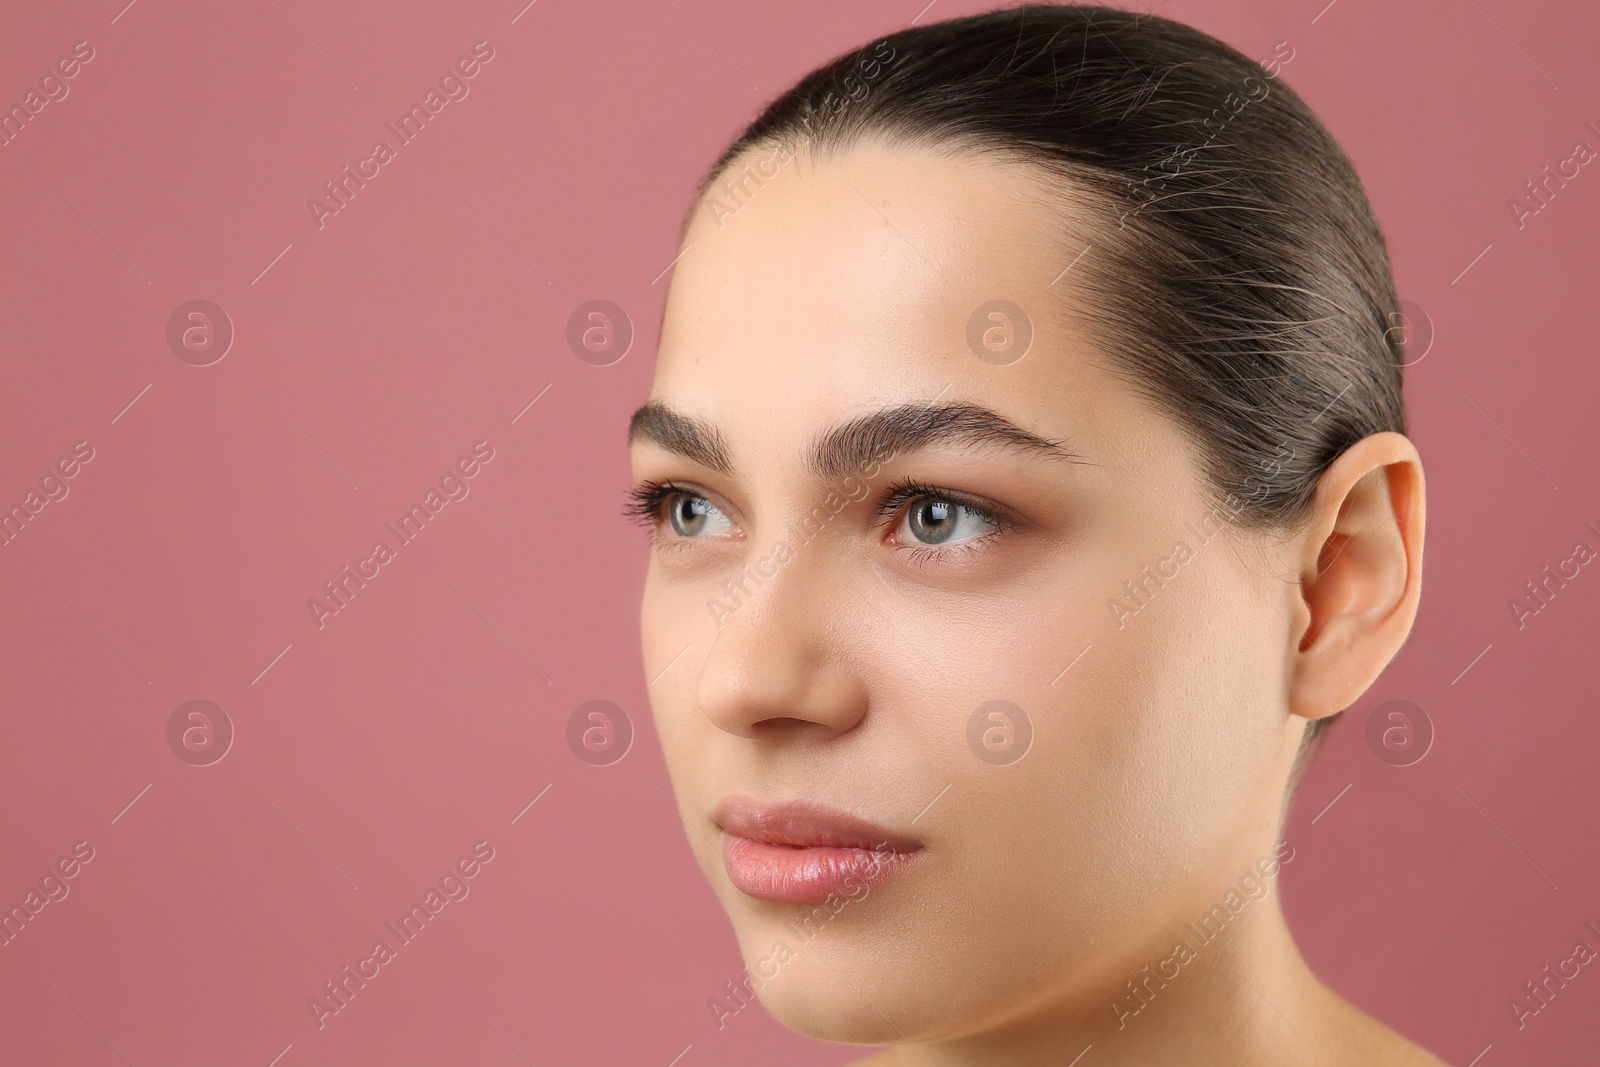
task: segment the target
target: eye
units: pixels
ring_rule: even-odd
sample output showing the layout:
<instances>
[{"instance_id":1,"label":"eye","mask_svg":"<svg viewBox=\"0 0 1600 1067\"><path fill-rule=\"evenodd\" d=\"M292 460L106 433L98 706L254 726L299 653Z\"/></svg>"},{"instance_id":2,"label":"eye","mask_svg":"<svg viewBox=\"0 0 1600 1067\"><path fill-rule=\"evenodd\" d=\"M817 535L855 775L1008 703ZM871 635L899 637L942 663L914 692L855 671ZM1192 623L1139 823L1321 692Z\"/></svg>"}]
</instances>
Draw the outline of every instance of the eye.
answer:
<instances>
[{"instance_id":1,"label":"eye","mask_svg":"<svg viewBox=\"0 0 1600 1067\"><path fill-rule=\"evenodd\" d=\"M968 505L940 497L923 497L912 502L896 531L897 537L909 538L912 542L925 545L939 545L959 542L983 535L999 528L999 524L985 512Z\"/></svg>"},{"instance_id":2,"label":"eye","mask_svg":"<svg viewBox=\"0 0 1600 1067\"><path fill-rule=\"evenodd\" d=\"M665 523L679 539L696 539L708 536L730 536L736 531L733 522L705 496L670 484L646 482L632 490L625 512L629 517L659 533Z\"/></svg>"},{"instance_id":3,"label":"eye","mask_svg":"<svg viewBox=\"0 0 1600 1067\"><path fill-rule=\"evenodd\" d=\"M708 534L726 536L733 524L717 507L704 497L682 491L673 491L668 494L664 502L666 517L674 533L681 537L692 538Z\"/></svg>"}]
</instances>

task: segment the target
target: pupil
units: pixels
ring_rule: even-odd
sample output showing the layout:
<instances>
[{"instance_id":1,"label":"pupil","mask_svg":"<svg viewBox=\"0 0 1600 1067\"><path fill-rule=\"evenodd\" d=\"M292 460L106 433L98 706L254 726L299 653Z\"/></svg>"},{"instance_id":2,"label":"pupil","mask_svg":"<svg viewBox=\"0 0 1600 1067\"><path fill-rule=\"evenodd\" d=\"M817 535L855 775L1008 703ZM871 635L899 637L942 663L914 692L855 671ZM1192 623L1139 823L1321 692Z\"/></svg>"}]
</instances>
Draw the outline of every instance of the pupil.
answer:
<instances>
[{"instance_id":1,"label":"pupil","mask_svg":"<svg viewBox=\"0 0 1600 1067\"><path fill-rule=\"evenodd\" d=\"M941 543L951 536L955 523L951 520L952 506L950 502L939 500L930 500L912 511L911 515L913 527L919 538L935 543Z\"/></svg>"},{"instance_id":2,"label":"pupil","mask_svg":"<svg viewBox=\"0 0 1600 1067\"><path fill-rule=\"evenodd\" d=\"M680 496L670 513L673 525L677 533L683 536L693 536L704 523L706 511L706 502L697 498L686 496Z\"/></svg>"}]
</instances>

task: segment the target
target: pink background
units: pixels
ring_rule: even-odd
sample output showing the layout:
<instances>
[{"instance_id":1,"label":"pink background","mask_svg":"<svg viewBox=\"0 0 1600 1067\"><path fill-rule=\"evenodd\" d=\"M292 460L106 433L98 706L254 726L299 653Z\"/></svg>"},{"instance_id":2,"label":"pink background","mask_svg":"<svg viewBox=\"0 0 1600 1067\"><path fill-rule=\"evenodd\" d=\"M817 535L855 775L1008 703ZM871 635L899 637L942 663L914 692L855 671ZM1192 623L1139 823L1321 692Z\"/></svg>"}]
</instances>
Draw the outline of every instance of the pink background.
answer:
<instances>
[{"instance_id":1,"label":"pink background","mask_svg":"<svg viewBox=\"0 0 1600 1067\"><path fill-rule=\"evenodd\" d=\"M22 1064L606 1064L836 1064L861 1052L793 1037L755 1008L717 1029L706 1004L742 967L731 932L683 842L648 713L635 624L645 538L622 520L625 416L645 397L667 268L693 181L761 104L822 59L910 24L927 0L759 5L722 0L388 2L75 0L8 6L0 19L0 104L15 104L80 39L96 54L0 155L4 250L0 505L10 508L82 439L95 456L0 554L5 702L0 727L0 906L10 909L81 839L96 855L0 954L0 1062ZM1600 524L1594 323L1600 175L1585 169L1520 231L1506 202L1600 126L1599 16L1578 3L1181 2L1161 7L1259 58L1287 39L1297 55L1283 71L1354 157L1390 241L1401 295L1425 309L1437 338L1407 384L1431 498L1424 606L1409 645L1367 698L1348 712L1301 789L1287 835L1298 854L1283 876L1287 912L1310 962L1336 990L1459 1065L1593 1063L1600 1026L1600 969L1587 968L1519 1032L1507 1002L1600 920L1598 721L1600 566L1589 565L1519 631L1507 601ZM496 850L469 888L319 1031L306 1004L480 839ZM481 39L496 51L454 102L320 230L305 204ZM321 630L305 605L481 439L495 458ZM638 729L633 750L606 768L580 763L564 740L572 709L596 697L619 703ZM625 307L638 333L626 358L603 368L578 360L564 341L568 315L596 297ZM1363 737L1371 710L1398 697L1425 708L1437 737L1420 764L1387 766ZM168 316L196 297L220 304L237 332L225 359L197 368L167 347ZM237 735L220 763L188 766L167 746L168 717L196 697L225 708ZM922 22L981 10L986 5L939 0Z\"/></svg>"}]
</instances>

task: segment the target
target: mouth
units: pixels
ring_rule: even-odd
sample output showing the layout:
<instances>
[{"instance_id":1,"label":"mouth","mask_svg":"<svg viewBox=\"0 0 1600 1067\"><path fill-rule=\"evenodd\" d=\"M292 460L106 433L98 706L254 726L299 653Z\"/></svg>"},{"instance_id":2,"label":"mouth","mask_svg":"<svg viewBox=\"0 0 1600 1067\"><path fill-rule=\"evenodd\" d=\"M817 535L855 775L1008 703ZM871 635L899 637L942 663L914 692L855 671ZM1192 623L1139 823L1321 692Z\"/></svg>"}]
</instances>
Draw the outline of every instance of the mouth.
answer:
<instances>
[{"instance_id":1,"label":"mouth","mask_svg":"<svg viewBox=\"0 0 1600 1067\"><path fill-rule=\"evenodd\" d=\"M716 804L713 820L723 832L722 852L726 871L736 888L750 897L779 903L818 904L832 897L851 901L863 899L871 890L906 872L921 858L923 845L919 840L837 810L803 800L765 803L734 794Z\"/></svg>"}]
</instances>

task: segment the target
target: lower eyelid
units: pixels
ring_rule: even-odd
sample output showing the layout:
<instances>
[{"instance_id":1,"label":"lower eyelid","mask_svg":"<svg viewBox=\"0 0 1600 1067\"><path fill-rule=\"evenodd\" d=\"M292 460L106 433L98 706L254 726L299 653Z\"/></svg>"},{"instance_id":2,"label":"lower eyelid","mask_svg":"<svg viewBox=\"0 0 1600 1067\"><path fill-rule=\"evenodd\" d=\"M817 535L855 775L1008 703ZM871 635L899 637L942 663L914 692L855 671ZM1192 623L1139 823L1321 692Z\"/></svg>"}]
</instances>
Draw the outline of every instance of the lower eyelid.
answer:
<instances>
[{"instance_id":1,"label":"lower eyelid","mask_svg":"<svg viewBox=\"0 0 1600 1067\"><path fill-rule=\"evenodd\" d=\"M939 546L916 544L903 544L895 546L895 551L907 553L907 561L913 565L936 562L940 556L946 562L953 562L977 552L985 552L985 546L997 536L997 531L944 546Z\"/></svg>"}]
</instances>

